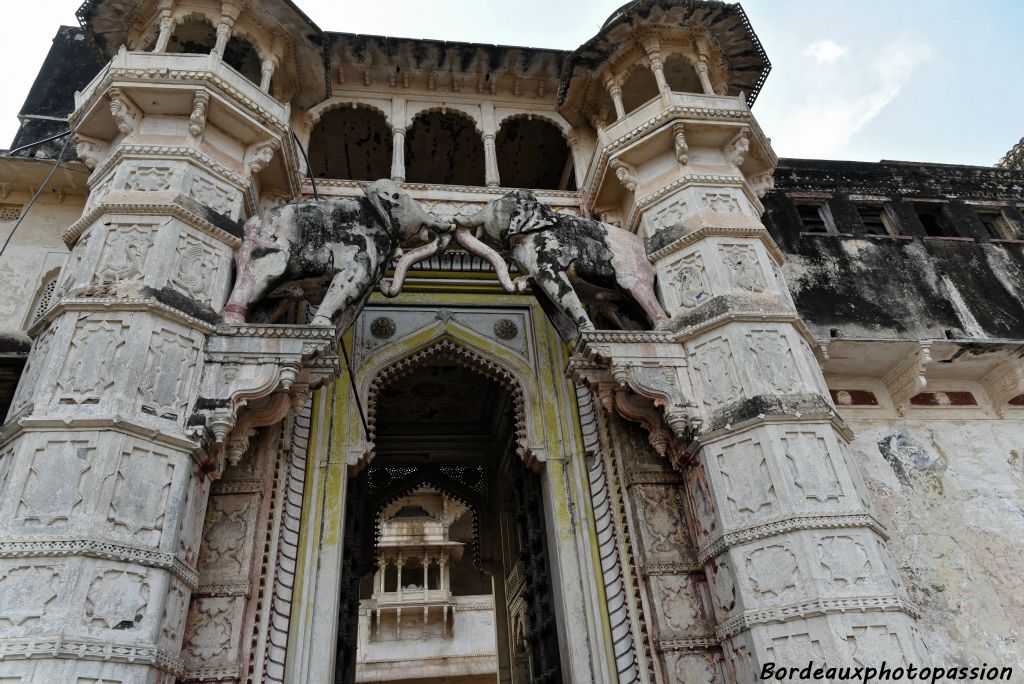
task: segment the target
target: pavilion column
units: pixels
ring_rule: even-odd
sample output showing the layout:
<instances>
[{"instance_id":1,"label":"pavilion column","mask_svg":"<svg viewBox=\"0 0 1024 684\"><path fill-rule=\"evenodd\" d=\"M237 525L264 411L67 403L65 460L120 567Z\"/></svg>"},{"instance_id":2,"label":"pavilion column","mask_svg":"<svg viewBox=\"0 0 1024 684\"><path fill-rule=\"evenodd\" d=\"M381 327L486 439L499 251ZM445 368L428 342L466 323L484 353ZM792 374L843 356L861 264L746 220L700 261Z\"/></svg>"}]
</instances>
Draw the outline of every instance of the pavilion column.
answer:
<instances>
[{"instance_id":1,"label":"pavilion column","mask_svg":"<svg viewBox=\"0 0 1024 684\"><path fill-rule=\"evenodd\" d=\"M609 71L605 70L603 73L605 84L607 91L612 100L616 115L617 120L625 116L625 111L622 99L622 92L621 87L617 81Z\"/></svg>"},{"instance_id":2,"label":"pavilion column","mask_svg":"<svg viewBox=\"0 0 1024 684\"><path fill-rule=\"evenodd\" d=\"M391 180L401 183L405 181L406 172L405 169L405 129L396 127L393 131L393 150L391 166Z\"/></svg>"},{"instance_id":3,"label":"pavilion column","mask_svg":"<svg viewBox=\"0 0 1024 684\"><path fill-rule=\"evenodd\" d=\"M496 187L500 186L500 180L496 154L495 135L492 133L487 133L483 136L485 159L485 184L489 187Z\"/></svg>"},{"instance_id":4,"label":"pavilion column","mask_svg":"<svg viewBox=\"0 0 1024 684\"><path fill-rule=\"evenodd\" d=\"M699 59L694 65L695 70L697 73L703 88L704 94L709 95L714 95L715 93L709 77L709 68L706 61L703 59Z\"/></svg>"},{"instance_id":5,"label":"pavilion column","mask_svg":"<svg viewBox=\"0 0 1024 684\"><path fill-rule=\"evenodd\" d=\"M162 10L159 22L159 33L153 51L159 53L166 52L175 26L175 22L171 15L171 10Z\"/></svg>"}]
</instances>

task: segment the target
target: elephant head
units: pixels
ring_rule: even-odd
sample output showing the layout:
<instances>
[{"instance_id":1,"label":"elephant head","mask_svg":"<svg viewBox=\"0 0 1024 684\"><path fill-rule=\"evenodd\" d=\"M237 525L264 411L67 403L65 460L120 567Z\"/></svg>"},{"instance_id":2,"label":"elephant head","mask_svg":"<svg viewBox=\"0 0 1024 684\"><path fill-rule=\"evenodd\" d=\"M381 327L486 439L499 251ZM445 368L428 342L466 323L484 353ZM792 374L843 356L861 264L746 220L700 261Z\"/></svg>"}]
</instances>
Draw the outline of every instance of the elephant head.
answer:
<instances>
[{"instance_id":1,"label":"elephant head","mask_svg":"<svg viewBox=\"0 0 1024 684\"><path fill-rule=\"evenodd\" d=\"M396 238L399 247L413 247L402 253L395 266L395 276L392 281L382 280L380 284L381 291L387 296L394 297L400 292L408 269L415 263L446 250L452 236L452 224L440 221L428 212L397 183L388 179L381 179L371 184L363 183L361 187L371 206Z\"/></svg>"},{"instance_id":2,"label":"elephant head","mask_svg":"<svg viewBox=\"0 0 1024 684\"><path fill-rule=\"evenodd\" d=\"M527 190L517 190L489 203L476 214L470 217L456 217L455 239L470 252L484 258L494 269L499 281L506 291L520 293L526 289L526 280L522 278L514 280L510 277L507 264L501 254L479 239L484 234L491 240L506 247L523 235L540 230L556 224L558 220L556 213L539 201L533 193Z\"/></svg>"}]
</instances>

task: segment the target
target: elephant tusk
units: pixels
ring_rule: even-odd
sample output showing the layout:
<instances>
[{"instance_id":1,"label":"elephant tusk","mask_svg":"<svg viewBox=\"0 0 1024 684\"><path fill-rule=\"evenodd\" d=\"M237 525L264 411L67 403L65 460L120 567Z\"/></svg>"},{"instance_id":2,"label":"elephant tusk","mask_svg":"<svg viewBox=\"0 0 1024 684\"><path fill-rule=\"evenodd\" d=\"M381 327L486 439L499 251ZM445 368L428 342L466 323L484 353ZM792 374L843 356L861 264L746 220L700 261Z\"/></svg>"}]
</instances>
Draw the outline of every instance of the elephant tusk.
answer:
<instances>
[{"instance_id":1,"label":"elephant tusk","mask_svg":"<svg viewBox=\"0 0 1024 684\"><path fill-rule=\"evenodd\" d=\"M477 238L465 227L461 227L455 231L455 239L469 252L481 257L493 267L500 283L507 292L513 293L522 292L518 283L514 283L510 277L507 265L500 254Z\"/></svg>"},{"instance_id":2,"label":"elephant tusk","mask_svg":"<svg viewBox=\"0 0 1024 684\"><path fill-rule=\"evenodd\" d=\"M381 292L388 297L395 297L401 292L408 270L413 264L426 259L440 252L447 246L448 240L443 240L443 245L441 237L436 237L431 243L405 251L400 258L395 267L395 274L392 280L382 280L380 284Z\"/></svg>"}]
</instances>

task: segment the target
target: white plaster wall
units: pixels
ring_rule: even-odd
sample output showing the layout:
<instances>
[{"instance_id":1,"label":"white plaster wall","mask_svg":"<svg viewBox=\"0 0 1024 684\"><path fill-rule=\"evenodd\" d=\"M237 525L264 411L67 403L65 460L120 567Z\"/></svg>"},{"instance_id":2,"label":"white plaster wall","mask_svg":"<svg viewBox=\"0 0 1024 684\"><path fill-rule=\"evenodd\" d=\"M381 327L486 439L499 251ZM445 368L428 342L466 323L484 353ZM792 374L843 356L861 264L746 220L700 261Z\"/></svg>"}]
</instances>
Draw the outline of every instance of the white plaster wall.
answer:
<instances>
[{"instance_id":1,"label":"white plaster wall","mask_svg":"<svg viewBox=\"0 0 1024 684\"><path fill-rule=\"evenodd\" d=\"M1011 666L1019 673L1024 667L1024 433L1024 409L1009 409L1005 419L997 419L987 410L930 411L920 418L911 409L902 420L886 410L844 410L844 416L856 434L852 447L882 522L892 534L890 546L911 598L921 609L920 627L934 663Z\"/></svg>"}]
</instances>

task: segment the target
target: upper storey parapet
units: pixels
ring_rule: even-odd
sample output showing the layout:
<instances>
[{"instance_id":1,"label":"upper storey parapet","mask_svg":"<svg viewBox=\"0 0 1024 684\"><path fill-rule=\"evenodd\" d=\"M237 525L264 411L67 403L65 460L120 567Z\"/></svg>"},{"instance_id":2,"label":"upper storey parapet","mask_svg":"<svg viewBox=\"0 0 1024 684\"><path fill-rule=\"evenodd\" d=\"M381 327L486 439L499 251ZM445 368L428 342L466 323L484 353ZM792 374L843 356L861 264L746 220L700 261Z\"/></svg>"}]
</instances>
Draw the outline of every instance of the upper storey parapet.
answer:
<instances>
[{"instance_id":1,"label":"upper storey parapet","mask_svg":"<svg viewBox=\"0 0 1024 684\"><path fill-rule=\"evenodd\" d=\"M104 58L110 58L123 48L131 52L148 52L160 54L197 54L214 55L261 89L283 103L292 103L297 107L308 108L323 100L328 93L323 32L289 0L270 0L256 3L233 0L87 0L76 13L88 38Z\"/></svg>"},{"instance_id":2,"label":"upper storey parapet","mask_svg":"<svg viewBox=\"0 0 1024 684\"><path fill-rule=\"evenodd\" d=\"M599 129L619 119L659 93L686 92L708 95L744 96L748 104L754 101L772 67L740 4L700 0L635 0L618 9L605 23L598 34L568 56L562 70L557 100L561 113L576 126L588 121Z\"/></svg>"}]
</instances>

